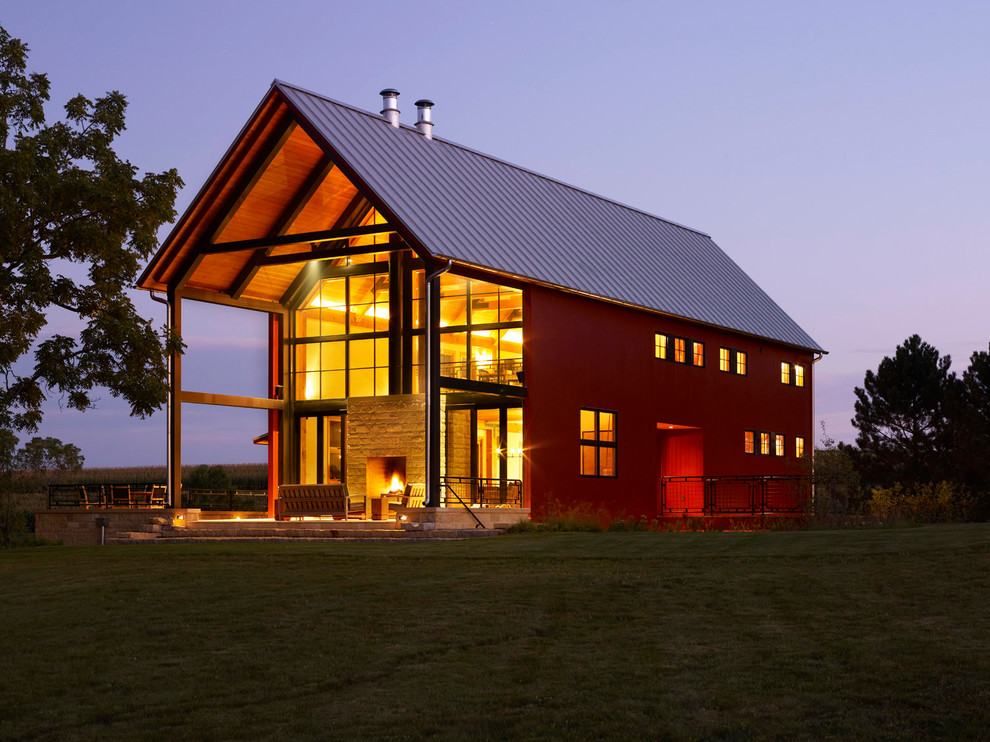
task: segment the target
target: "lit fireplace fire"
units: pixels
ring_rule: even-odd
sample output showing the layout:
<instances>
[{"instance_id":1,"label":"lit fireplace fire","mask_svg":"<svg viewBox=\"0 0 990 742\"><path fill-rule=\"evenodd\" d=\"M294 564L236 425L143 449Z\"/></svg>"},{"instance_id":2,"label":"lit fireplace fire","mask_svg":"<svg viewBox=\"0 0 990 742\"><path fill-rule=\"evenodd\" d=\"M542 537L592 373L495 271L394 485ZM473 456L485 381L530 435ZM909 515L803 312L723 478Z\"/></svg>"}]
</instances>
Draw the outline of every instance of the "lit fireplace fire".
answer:
<instances>
[{"instance_id":1,"label":"lit fireplace fire","mask_svg":"<svg viewBox=\"0 0 990 742\"><path fill-rule=\"evenodd\" d=\"M402 481L397 476L393 476L391 480L390 490L389 490L388 494L394 494L401 493L404 488Z\"/></svg>"}]
</instances>

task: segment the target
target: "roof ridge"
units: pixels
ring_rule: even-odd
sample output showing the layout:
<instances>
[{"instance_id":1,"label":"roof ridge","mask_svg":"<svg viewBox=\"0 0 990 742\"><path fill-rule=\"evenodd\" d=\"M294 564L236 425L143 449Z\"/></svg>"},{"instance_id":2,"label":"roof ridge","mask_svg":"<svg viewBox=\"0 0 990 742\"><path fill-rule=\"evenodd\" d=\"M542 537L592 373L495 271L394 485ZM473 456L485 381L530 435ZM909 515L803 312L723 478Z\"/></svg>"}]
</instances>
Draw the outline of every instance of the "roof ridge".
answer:
<instances>
[{"instance_id":1,"label":"roof ridge","mask_svg":"<svg viewBox=\"0 0 990 742\"><path fill-rule=\"evenodd\" d=\"M686 230L707 238L712 239L710 234L699 229L688 226L614 199L609 198L589 190L486 153L442 137L433 136L432 140L487 159L577 192L663 222L675 227ZM276 78L273 82L273 86L284 86L369 117L379 121L385 121L380 115L322 94ZM416 127L400 122L399 127L418 134Z\"/></svg>"}]
</instances>

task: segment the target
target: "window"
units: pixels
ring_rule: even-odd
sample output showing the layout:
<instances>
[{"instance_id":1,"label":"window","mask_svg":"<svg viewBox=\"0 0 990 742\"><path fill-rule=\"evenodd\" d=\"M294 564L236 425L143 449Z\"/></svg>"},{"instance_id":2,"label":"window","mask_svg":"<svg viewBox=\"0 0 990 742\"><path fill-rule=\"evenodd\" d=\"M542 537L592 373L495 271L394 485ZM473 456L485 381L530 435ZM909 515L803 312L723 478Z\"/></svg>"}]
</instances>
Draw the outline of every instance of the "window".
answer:
<instances>
[{"instance_id":1,"label":"window","mask_svg":"<svg viewBox=\"0 0 990 742\"><path fill-rule=\"evenodd\" d=\"M655 357L659 359L666 360L668 357L669 341L669 336L658 332L655 336Z\"/></svg>"},{"instance_id":2,"label":"window","mask_svg":"<svg viewBox=\"0 0 990 742\"><path fill-rule=\"evenodd\" d=\"M743 351L736 351L736 374L743 375L747 375L747 353Z\"/></svg>"},{"instance_id":3,"label":"window","mask_svg":"<svg viewBox=\"0 0 990 742\"><path fill-rule=\"evenodd\" d=\"M586 408L581 408L580 413L580 474L583 476L616 478L616 412Z\"/></svg>"},{"instance_id":4,"label":"window","mask_svg":"<svg viewBox=\"0 0 990 742\"><path fill-rule=\"evenodd\" d=\"M734 373L740 375L747 375L747 356L746 352L723 347L719 350L719 367L720 371L728 373Z\"/></svg>"},{"instance_id":5,"label":"window","mask_svg":"<svg viewBox=\"0 0 990 742\"><path fill-rule=\"evenodd\" d=\"M803 458L805 451L805 441L804 437L797 436L799 437L795 437L795 458Z\"/></svg>"},{"instance_id":6,"label":"window","mask_svg":"<svg viewBox=\"0 0 990 742\"><path fill-rule=\"evenodd\" d=\"M655 333L655 358L683 364L689 364L696 367L704 367L705 346L703 342L663 333Z\"/></svg>"},{"instance_id":7,"label":"window","mask_svg":"<svg viewBox=\"0 0 990 742\"><path fill-rule=\"evenodd\" d=\"M765 456L772 456L782 457L786 455L786 436L782 434L763 431L744 430L744 453L749 454L757 454ZM803 456L804 446L804 438L797 438L795 445L796 455L799 457Z\"/></svg>"},{"instance_id":8,"label":"window","mask_svg":"<svg viewBox=\"0 0 990 742\"><path fill-rule=\"evenodd\" d=\"M523 335L522 330L522 292L517 289L468 278L451 273L444 273L440 279L440 375L465 380L512 385L521 385L518 374L523 371L522 360Z\"/></svg>"},{"instance_id":9,"label":"window","mask_svg":"<svg viewBox=\"0 0 990 742\"><path fill-rule=\"evenodd\" d=\"M802 388L805 384L804 366L797 364L793 364L786 362L781 362L781 384L792 385Z\"/></svg>"},{"instance_id":10,"label":"window","mask_svg":"<svg viewBox=\"0 0 990 742\"><path fill-rule=\"evenodd\" d=\"M704 343L697 341L693 341L693 352L692 361L694 366L700 367L704 367Z\"/></svg>"}]
</instances>

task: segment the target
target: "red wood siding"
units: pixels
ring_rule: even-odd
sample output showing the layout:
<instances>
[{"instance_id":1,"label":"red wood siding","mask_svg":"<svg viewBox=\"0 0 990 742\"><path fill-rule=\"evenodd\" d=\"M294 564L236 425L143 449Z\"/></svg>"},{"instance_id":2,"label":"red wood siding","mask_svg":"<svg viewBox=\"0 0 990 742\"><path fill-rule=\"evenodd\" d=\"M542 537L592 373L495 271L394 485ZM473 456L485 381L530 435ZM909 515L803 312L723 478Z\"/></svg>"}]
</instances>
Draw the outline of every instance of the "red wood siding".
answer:
<instances>
[{"instance_id":1,"label":"red wood siding","mask_svg":"<svg viewBox=\"0 0 990 742\"><path fill-rule=\"evenodd\" d=\"M524 410L525 439L528 449L525 476L528 500L537 518L553 502L565 507L572 503L588 503L605 517L657 515L657 481L663 464L669 476L793 474L800 468L794 457L794 436L804 436L809 455L812 448L812 357L810 352L533 286L527 292L524 317L526 344L525 369L528 394ZM581 407L614 410L617 414L617 478L595 478L579 476L579 411ZM656 331L705 342L704 368L654 358L654 338ZM744 430L785 434L785 457L744 454ZM719 347L741 350L748 353L748 375L742 376L719 371ZM785 360L805 367L805 387L786 386L780 382L780 364ZM664 431L657 424L688 426L698 430Z\"/></svg>"}]
</instances>

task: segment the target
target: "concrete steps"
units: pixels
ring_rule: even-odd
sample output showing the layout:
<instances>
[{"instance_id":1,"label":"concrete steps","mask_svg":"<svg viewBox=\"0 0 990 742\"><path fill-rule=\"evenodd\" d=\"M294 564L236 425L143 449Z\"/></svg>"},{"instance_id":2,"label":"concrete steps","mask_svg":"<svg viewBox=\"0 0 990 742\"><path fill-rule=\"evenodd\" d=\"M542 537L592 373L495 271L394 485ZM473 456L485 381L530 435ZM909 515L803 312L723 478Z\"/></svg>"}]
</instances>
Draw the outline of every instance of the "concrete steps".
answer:
<instances>
[{"instance_id":1,"label":"concrete steps","mask_svg":"<svg viewBox=\"0 0 990 742\"><path fill-rule=\"evenodd\" d=\"M405 529L393 521L296 521L286 522L270 520L202 520L183 526L143 526L136 530L118 534L106 543L111 544L237 542L322 541L448 541L490 536L501 533L501 529L453 529L419 530Z\"/></svg>"}]
</instances>

